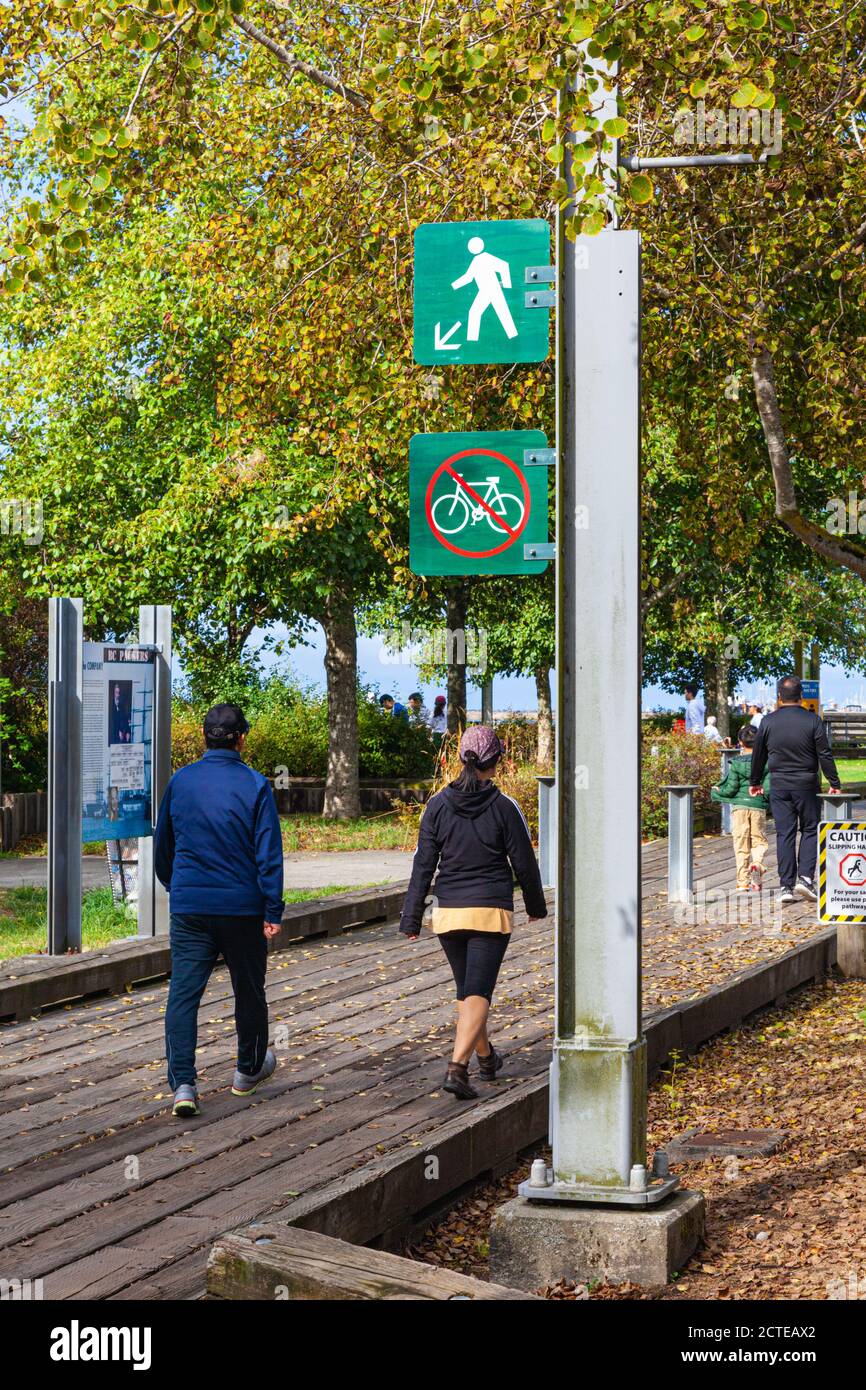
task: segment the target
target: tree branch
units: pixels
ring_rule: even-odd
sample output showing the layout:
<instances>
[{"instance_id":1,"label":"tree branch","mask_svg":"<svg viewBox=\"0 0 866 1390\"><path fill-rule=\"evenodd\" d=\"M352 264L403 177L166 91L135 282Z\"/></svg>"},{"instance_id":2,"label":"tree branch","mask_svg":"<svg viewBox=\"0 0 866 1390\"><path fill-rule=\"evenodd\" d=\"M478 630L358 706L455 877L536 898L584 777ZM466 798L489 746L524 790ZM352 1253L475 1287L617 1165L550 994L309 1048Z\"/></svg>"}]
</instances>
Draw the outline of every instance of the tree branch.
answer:
<instances>
[{"instance_id":1,"label":"tree branch","mask_svg":"<svg viewBox=\"0 0 866 1390\"><path fill-rule=\"evenodd\" d=\"M643 596L641 603L641 614L644 618L651 608L679 586L685 577L685 569Z\"/></svg>"},{"instance_id":2,"label":"tree branch","mask_svg":"<svg viewBox=\"0 0 866 1390\"><path fill-rule=\"evenodd\" d=\"M369 110L369 104L364 96L340 81L331 77L316 67L297 57L250 21L242 17L236 16L235 23L247 36L264 47L292 72L299 72L311 81L341 97L356 108L365 112Z\"/></svg>"},{"instance_id":3,"label":"tree branch","mask_svg":"<svg viewBox=\"0 0 866 1390\"><path fill-rule=\"evenodd\" d=\"M150 56L142 72L135 92L124 117L122 123L125 127L131 119L150 72L159 55L163 49L171 40L188 22L196 12L190 9L159 43Z\"/></svg>"},{"instance_id":4,"label":"tree branch","mask_svg":"<svg viewBox=\"0 0 866 1390\"><path fill-rule=\"evenodd\" d=\"M866 580L866 553L839 536L803 517L799 510L784 425L779 405L773 358L766 345L752 337L752 373L758 410L770 460L775 492L775 512L778 519L805 544L829 563L850 570Z\"/></svg>"}]
</instances>

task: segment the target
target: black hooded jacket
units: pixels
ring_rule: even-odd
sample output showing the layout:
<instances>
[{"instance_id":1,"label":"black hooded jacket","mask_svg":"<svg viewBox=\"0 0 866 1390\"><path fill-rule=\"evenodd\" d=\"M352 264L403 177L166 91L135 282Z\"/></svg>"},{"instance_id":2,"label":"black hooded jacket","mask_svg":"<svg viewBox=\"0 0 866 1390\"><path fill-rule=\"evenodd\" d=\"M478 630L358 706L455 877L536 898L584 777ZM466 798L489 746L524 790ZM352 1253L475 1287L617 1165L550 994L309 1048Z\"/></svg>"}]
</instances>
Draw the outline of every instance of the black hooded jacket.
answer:
<instances>
[{"instance_id":1,"label":"black hooded jacket","mask_svg":"<svg viewBox=\"0 0 866 1390\"><path fill-rule=\"evenodd\" d=\"M471 793L450 785L430 799L422 819L418 843L399 930L410 937L419 933L425 904L438 865L435 893L438 904L444 907L493 907L513 911L514 877L520 884L527 913L534 918L548 915L539 871L526 822L516 802L502 793L491 781Z\"/></svg>"}]
</instances>

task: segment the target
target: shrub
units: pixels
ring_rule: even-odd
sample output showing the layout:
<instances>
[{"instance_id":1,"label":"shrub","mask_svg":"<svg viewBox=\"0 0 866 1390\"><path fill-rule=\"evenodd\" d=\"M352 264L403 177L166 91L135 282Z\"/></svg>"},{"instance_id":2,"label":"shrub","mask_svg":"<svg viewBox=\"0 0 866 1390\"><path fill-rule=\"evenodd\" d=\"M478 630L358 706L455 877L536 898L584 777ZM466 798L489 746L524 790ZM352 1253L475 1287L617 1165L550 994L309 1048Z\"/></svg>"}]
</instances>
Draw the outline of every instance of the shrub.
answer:
<instances>
[{"instance_id":1,"label":"shrub","mask_svg":"<svg viewBox=\"0 0 866 1390\"><path fill-rule=\"evenodd\" d=\"M710 789L721 778L721 758L718 746L707 743L702 737L682 732L645 736L642 743L642 817L644 838L667 836L667 794L661 787L671 784L697 784L694 796L695 813L707 811L714 805L710 797Z\"/></svg>"},{"instance_id":2,"label":"shrub","mask_svg":"<svg viewBox=\"0 0 866 1390\"><path fill-rule=\"evenodd\" d=\"M527 762L512 761L506 754L499 763L495 780L499 789L518 803L529 827L533 840L537 840L538 830L538 803L535 761ZM458 776L462 767L457 751L458 741L456 736L450 734L443 741L431 795L441 790ZM400 820L416 832L424 806L418 803L409 804L394 802L395 810Z\"/></svg>"},{"instance_id":3,"label":"shrub","mask_svg":"<svg viewBox=\"0 0 866 1390\"><path fill-rule=\"evenodd\" d=\"M535 764L537 755L538 734L537 723L515 716L496 724L496 731L505 747L507 759L516 763L530 763Z\"/></svg>"},{"instance_id":4,"label":"shrub","mask_svg":"<svg viewBox=\"0 0 866 1390\"><path fill-rule=\"evenodd\" d=\"M290 777L324 778L327 770L328 744L327 697L321 692L276 674L243 704L251 726L244 758L263 775L274 777L277 768L286 768ZM359 768L361 778L422 779L432 775L436 752L427 727L385 715L366 689L358 688ZM201 723L207 706L179 696L173 703L172 760L173 770L199 758L203 749Z\"/></svg>"}]
</instances>

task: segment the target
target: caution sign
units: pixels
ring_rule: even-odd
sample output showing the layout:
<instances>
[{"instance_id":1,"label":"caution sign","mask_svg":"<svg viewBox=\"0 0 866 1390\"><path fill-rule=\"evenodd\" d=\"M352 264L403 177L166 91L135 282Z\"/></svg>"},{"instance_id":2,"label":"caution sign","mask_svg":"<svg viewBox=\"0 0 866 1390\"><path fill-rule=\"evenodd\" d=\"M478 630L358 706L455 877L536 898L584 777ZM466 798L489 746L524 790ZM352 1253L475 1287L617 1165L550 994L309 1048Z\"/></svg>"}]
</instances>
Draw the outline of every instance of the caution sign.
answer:
<instances>
[{"instance_id":1,"label":"caution sign","mask_svg":"<svg viewBox=\"0 0 866 1390\"><path fill-rule=\"evenodd\" d=\"M827 821L819 824L818 874L819 920L823 923L866 922L866 822Z\"/></svg>"},{"instance_id":2,"label":"caution sign","mask_svg":"<svg viewBox=\"0 0 866 1390\"><path fill-rule=\"evenodd\" d=\"M546 438L540 430L417 435L410 441L410 564L413 572L423 575L523 574L543 572L547 561L535 556L533 546L547 541L548 511L548 468L526 462L546 448Z\"/></svg>"}]
</instances>

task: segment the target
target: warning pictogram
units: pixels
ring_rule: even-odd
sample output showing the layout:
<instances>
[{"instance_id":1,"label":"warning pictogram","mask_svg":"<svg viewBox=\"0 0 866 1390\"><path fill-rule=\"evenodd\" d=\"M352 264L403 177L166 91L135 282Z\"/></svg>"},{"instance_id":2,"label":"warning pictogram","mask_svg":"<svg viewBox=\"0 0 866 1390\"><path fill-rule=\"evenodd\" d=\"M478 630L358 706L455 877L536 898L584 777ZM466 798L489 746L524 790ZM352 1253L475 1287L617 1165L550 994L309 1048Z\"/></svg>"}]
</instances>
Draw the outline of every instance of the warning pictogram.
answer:
<instances>
[{"instance_id":1,"label":"warning pictogram","mask_svg":"<svg viewBox=\"0 0 866 1390\"><path fill-rule=\"evenodd\" d=\"M547 561L526 555L534 545L547 542L548 504L547 467L526 465L525 456L534 457L546 447L546 437L540 430L416 435L410 443L410 562L413 572L427 576L444 575L540 573Z\"/></svg>"},{"instance_id":2,"label":"warning pictogram","mask_svg":"<svg viewBox=\"0 0 866 1390\"><path fill-rule=\"evenodd\" d=\"M860 887L866 880L866 853L849 853L842 858L839 865L839 874L843 882L853 887Z\"/></svg>"}]
</instances>

